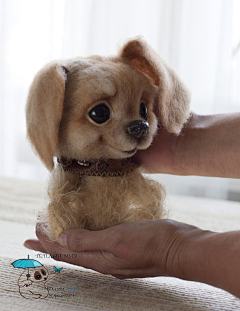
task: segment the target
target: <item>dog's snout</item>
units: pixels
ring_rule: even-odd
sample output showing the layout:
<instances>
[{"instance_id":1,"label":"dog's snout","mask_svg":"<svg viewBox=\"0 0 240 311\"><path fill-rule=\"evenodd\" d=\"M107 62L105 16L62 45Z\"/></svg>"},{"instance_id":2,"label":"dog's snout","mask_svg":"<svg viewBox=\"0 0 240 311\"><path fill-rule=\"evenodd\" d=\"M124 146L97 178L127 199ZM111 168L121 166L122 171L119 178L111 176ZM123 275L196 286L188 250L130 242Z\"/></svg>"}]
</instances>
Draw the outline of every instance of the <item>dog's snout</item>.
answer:
<instances>
[{"instance_id":1,"label":"dog's snout","mask_svg":"<svg viewBox=\"0 0 240 311\"><path fill-rule=\"evenodd\" d=\"M127 130L128 134L132 137L138 139L144 138L147 134L148 132L149 126L148 122L141 120L135 120L128 125Z\"/></svg>"}]
</instances>

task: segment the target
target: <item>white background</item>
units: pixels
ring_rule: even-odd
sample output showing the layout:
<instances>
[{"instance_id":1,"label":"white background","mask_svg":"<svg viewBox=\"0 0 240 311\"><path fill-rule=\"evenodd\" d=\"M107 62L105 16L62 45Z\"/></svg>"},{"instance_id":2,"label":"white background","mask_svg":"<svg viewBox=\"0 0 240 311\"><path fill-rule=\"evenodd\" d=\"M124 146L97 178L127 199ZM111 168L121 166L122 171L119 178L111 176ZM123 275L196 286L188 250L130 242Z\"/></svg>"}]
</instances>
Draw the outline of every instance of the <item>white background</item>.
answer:
<instances>
[{"instance_id":1,"label":"white background","mask_svg":"<svg viewBox=\"0 0 240 311\"><path fill-rule=\"evenodd\" d=\"M29 86L36 72L50 60L95 54L107 55L116 53L118 47L127 39L141 34L178 72L192 92L192 111L201 114L207 114L240 111L240 0L82 0L0 0L0 175L25 179L38 179L45 180L48 174L43 165L33 153L26 139L25 112L25 104ZM157 179L167 186L168 191L179 194L203 196L225 199L240 198L240 184L238 180L198 177L182 177L163 175L157 175Z\"/></svg>"}]
</instances>

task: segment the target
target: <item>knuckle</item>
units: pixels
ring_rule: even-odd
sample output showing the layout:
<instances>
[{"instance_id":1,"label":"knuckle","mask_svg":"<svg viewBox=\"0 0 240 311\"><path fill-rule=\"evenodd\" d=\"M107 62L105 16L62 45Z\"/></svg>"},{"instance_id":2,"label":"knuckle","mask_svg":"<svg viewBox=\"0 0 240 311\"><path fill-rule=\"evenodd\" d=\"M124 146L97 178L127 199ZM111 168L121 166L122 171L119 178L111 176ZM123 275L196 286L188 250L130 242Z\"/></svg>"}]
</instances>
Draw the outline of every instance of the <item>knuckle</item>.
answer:
<instances>
[{"instance_id":1,"label":"knuckle","mask_svg":"<svg viewBox=\"0 0 240 311\"><path fill-rule=\"evenodd\" d=\"M71 250L80 251L83 249L83 239L81 237L77 236L70 236L70 238L68 238L68 246Z\"/></svg>"},{"instance_id":2,"label":"knuckle","mask_svg":"<svg viewBox=\"0 0 240 311\"><path fill-rule=\"evenodd\" d=\"M84 229L70 229L66 231L67 239L67 244L69 249L77 251L84 251L85 246L87 246L91 241L90 242L89 237L88 233L86 236L86 230Z\"/></svg>"}]
</instances>

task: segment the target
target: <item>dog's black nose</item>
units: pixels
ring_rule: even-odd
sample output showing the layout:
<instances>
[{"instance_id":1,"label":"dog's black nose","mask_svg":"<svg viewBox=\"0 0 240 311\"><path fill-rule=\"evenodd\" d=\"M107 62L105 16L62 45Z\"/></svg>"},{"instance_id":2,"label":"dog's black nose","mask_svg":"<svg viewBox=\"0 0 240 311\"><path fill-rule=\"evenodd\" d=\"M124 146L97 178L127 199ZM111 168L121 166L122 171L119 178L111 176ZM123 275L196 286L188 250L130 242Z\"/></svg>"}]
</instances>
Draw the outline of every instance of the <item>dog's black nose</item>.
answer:
<instances>
[{"instance_id":1,"label":"dog's black nose","mask_svg":"<svg viewBox=\"0 0 240 311\"><path fill-rule=\"evenodd\" d=\"M147 135L149 127L149 126L148 122L141 120L135 120L128 125L127 130L128 134L134 138L139 139L143 138Z\"/></svg>"}]
</instances>

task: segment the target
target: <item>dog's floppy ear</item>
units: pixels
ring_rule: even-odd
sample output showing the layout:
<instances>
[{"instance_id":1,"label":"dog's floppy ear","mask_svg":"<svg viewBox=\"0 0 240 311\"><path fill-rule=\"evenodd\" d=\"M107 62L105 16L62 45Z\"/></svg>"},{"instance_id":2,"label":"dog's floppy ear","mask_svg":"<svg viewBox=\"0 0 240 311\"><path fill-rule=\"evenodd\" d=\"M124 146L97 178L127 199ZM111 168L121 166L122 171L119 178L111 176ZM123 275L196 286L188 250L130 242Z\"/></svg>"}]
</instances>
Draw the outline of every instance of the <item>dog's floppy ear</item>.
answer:
<instances>
[{"instance_id":1,"label":"dog's floppy ear","mask_svg":"<svg viewBox=\"0 0 240 311\"><path fill-rule=\"evenodd\" d=\"M183 125L187 120L189 116L189 112L190 96L186 88L177 75L173 70L167 66L153 48L146 43L143 39L139 38L130 41L122 48L120 55L127 63L149 78L154 85L158 87L159 91L158 102L160 118L162 124L169 132L177 134L181 131Z\"/></svg>"},{"instance_id":2,"label":"dog's floppy ear","mask_svg":"<svg viewBox=\"0 0 240 311\"><path fill-rule=\"evenodd\" d=\"M38 72L31 85L28 97L26 110L27 132L28 137L41 159L50 171L54 168L53 156L58 144L58 135L59 127L62 116L63 107L66 76L66 70L58 63L54 62L47 65L41 70Z\"/></svg>"}]
</instances>

